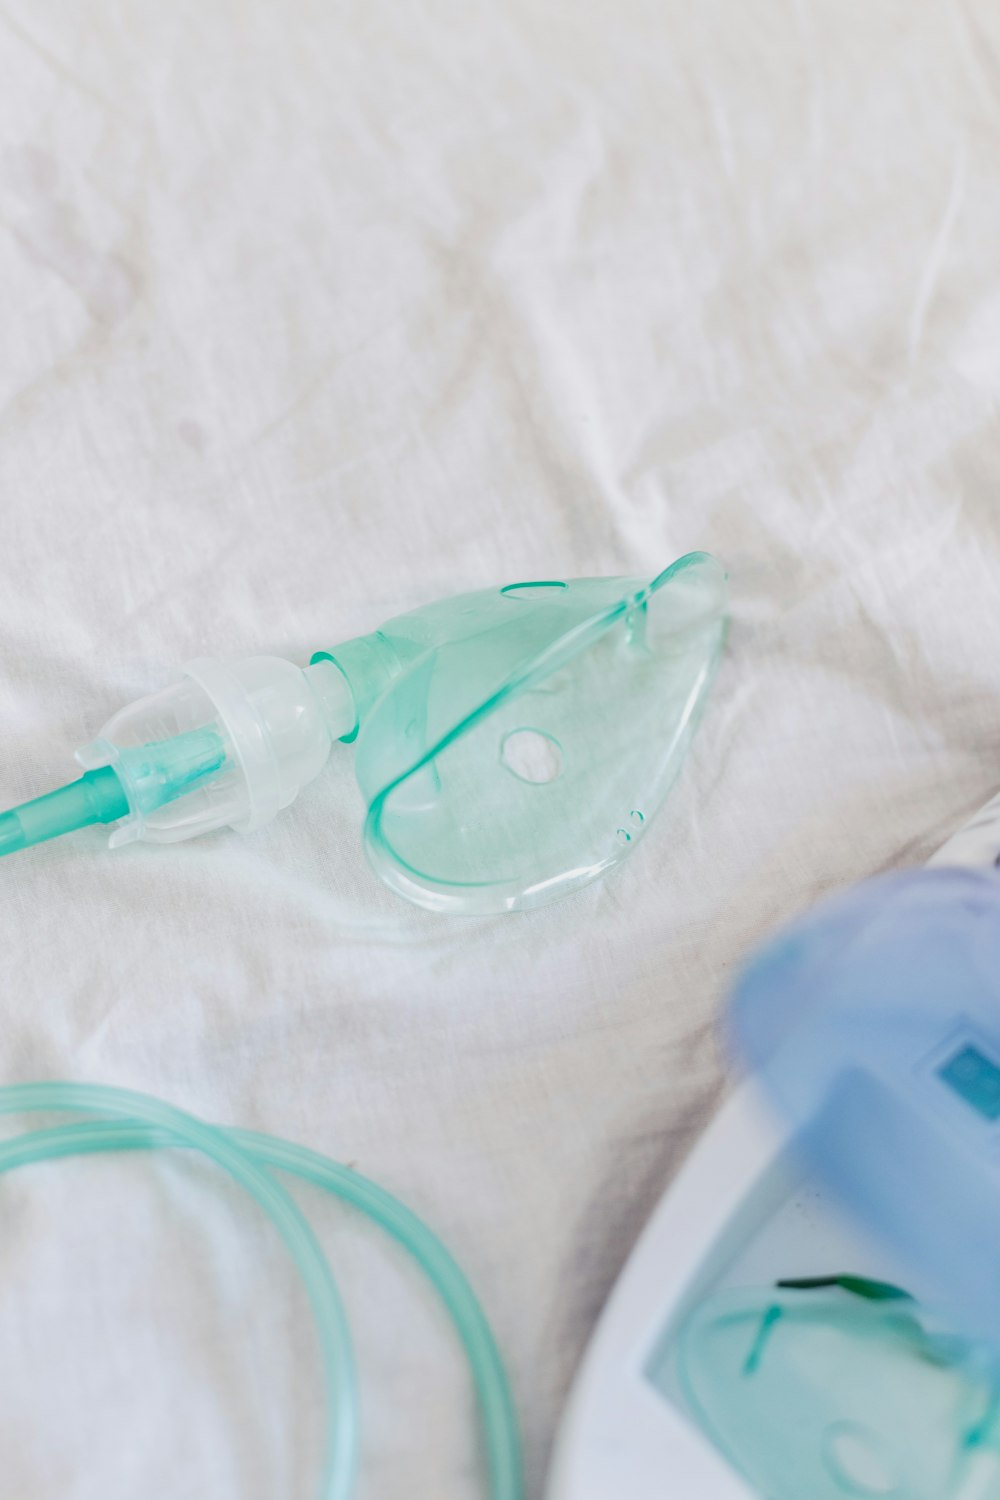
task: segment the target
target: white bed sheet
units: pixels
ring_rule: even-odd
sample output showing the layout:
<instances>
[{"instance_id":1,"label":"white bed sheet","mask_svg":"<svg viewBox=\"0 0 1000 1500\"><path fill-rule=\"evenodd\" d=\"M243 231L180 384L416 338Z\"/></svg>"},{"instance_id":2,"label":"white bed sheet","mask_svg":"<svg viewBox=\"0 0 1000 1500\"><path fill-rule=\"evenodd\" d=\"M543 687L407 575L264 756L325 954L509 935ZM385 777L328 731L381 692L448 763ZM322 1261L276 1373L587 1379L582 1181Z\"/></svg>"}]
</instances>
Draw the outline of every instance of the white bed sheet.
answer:
<instances>
[{"instance_id":1,"label":"white bed sheet","mask_svg":"<svg viewBox=\"0 0 1000 1500\"><path fill-rule=\"evenodd\" d=\"M107 853L96 829L0 866L0 1078L90 1080L149 1090L212 1119L273 1131L349 1161L401 1194L445 1236L481 1294L509 1362L524 1426L529 1495L538 1497L560 1405L597 1313L645 1217L720 1097L721 1068L713 1029L733 966L757 938L830 887L926 854L1000 779L1000 271L1000 18L989 1L501 0L173 0L7 0L0 17L0 801L4 806L64 780L70 754L118 707L201 653L304 655L441 593L526 577L648 570L704 546L731 569L735 626L709 711L675 797L634 858L607 882L536 915L461 922L407 907L365 868L349 752L273 826L255 836ZM208 1171L191 1162L127 1160L31 1170L0 1188L0 1495L28 1500L156 1493L159 1500L310 1495L318 1452L318 1380L307 1317L274 1236ZM352 1311L365 1382L365 1497L461 1500L482 1493L468 1385L448 1332L409 1270L345 1214L309 1199Z\"/></svg>"}]
</instances>

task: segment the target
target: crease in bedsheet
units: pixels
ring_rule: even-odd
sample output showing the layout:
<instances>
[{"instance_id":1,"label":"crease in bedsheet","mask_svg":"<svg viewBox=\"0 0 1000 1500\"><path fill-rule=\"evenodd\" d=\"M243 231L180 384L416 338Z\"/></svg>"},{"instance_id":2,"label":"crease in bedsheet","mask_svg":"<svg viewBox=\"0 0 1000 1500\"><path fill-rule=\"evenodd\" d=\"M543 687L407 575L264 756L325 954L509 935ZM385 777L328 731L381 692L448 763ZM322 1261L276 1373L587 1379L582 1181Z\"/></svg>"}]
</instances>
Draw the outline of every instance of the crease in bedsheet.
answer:
<instances>
[{"instance_id":1,"label":"crease in bedsheet","mask_svg":"<svg viewBox=\"0 0 1000 1500\"><path fill-rule=\"evenodd\" d=\"M915 363L923 335L929 307L938 284L941 279L949 245L965 197L968 153L966 143L962 140L957 146L948 197L939 225L931 243L910 316L907 343L908 358L911 366Z\"/></svg>"},{"instance_id":2,"label":"crease in bedsheet","mask_svg":"<svg viewBox=\"0 0 1000 1500\"><path fill-rule=\"evenodd\" d=\"M89 80L78 73L68 64L37 39L27 27L23 25L10 14L9 8L0 7L0 25L6 26L24 47L30 50L60 81L80 93L104 112L121 123L128 123L128 117L110 100L99 91Z\"/></svg>"}]
</instances>

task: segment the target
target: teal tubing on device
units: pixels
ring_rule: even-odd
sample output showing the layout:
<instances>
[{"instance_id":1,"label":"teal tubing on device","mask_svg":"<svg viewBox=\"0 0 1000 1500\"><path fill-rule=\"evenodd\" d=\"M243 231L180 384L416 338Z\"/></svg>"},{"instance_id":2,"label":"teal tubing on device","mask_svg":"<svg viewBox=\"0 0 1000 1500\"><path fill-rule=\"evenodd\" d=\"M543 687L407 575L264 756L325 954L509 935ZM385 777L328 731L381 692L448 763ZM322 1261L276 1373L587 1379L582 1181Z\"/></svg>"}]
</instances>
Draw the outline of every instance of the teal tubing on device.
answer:
<instances>
[{"instance_id":1,"label":"teal tubing on device","mask_svg":"<svg viewBox=\"0 0 1000 1500\"><path fill-rule=\"evenodd\" d=\"M294 1260L312 1306L326 1381L325 1403L328 1438L318 1500L348 1500L354 1489L358 1458L358 1412L357 1385L349 1331L339 1293L324 1254L310 1226L286 1190L272 1174L274 1169L294 1174L348 1202L386 1230L418 1264L444 1303L468 1358L480 1408L491 1500L523 1500L519 1432L508 1383L491 1329L469 1283L443 1244L409 1209L371 1181L313 1151L254 1132L211 1126L151 1096L116 1088L68 1083L34 1083L0 1088L0 1114L72 1112L112 1117L30 1132L0 1144L0 1173L30 1163L99 1152L186 1146L198 1149L226 1170L270 1217Z\"/></svg>"}]
</instances>

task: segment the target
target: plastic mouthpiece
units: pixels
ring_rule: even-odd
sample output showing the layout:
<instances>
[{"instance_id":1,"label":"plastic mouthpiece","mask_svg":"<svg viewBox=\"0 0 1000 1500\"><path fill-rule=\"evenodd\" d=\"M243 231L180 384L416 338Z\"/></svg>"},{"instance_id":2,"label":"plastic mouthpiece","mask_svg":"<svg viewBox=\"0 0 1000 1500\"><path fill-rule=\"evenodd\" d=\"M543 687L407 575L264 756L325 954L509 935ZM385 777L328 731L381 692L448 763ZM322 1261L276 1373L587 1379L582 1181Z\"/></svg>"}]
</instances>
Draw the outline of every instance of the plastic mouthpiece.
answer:
<instances>
[{"instance_id":1,"label":"plastic mouthpiece","mask_svg":"<svg viewBox=\"0 0 1000 1500\"><path fill-rule=\"evenodd\" d=\"M104 767L86 773L76 781L0 815L0 857L96 823L109 823L128 815L128 802L118 777L111 767Z\"/></svg>"}]
</instances>

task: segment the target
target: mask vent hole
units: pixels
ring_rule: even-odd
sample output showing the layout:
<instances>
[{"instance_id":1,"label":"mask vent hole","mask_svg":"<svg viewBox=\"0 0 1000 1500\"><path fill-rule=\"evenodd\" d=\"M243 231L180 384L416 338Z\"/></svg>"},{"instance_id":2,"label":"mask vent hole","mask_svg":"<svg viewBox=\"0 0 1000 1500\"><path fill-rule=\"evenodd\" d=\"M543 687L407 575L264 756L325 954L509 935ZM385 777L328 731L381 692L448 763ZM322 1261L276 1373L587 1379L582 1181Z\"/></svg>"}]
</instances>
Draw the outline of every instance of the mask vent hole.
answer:
<instances>
[{"instance_id":1,"label":"mask vent hole","mask_svg":"<svg viewBox=\"0 0 1000 1500\"><path fill-rule=\"evenodd\" d=\"M546 784L555 781L563 770L561 747L553 737L541 731L525 728L510 731L503 739L501 749L501 763L513 774L523 781L533 784Z\"/></svg>"}]
</instances>

